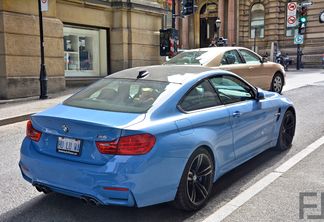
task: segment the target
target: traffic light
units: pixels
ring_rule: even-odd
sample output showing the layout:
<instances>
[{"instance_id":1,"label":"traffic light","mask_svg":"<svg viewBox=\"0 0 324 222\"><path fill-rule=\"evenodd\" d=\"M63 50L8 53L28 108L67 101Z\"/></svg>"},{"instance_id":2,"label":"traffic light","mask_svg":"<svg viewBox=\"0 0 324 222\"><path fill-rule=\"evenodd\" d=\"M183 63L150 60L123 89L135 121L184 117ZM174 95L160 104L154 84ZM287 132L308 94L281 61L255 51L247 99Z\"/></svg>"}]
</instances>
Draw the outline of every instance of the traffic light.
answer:
<instances>
[{"instance_id":1,"label":"traffic light","mask_svg":"<svg viewBox=\"0 0 324 222\"><path fill-rule=\"evenodd\" d=\"M194 13L194 0L182 0L181 4L182 6L181 14L184 16L190 15Z\"/></svg>"},{"instance_id":2,"label":"traffic light","mask_svg":"<svg viewBox=\"0 0 324 222\"><path fill-rule=\"evenodd\" d=\"M167 56L169 55L170 47L169 37L168 30L166 29L160 29L160 56Z\"/></svg>"},{"instance_id":3,"label":"traffic light","mask_svg":"<svg viewBox=\"0 0 324 222\"><path fill-rule=\"evenodd\" d=\"M298 30L298 34L303 35L306 33L307 18L307 7L301 7L300 11L299 22Z\"/></svg>"}]
</instances>

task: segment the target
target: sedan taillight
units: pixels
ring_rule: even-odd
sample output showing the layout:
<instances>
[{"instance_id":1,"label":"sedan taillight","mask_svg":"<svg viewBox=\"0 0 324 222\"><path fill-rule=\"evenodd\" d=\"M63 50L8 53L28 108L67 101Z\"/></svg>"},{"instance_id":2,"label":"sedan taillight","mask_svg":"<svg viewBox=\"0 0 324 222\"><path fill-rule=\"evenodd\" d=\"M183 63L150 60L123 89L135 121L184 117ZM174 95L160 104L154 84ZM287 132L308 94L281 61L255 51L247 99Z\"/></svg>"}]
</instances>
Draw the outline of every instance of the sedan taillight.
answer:
<instances>
[{"instance_id":1,"label":"sedan taillight","mask_svg":"<svg viewBox=\"0 0 324 222\"><path fill-rule=\"evenodd\" d=\"M32 140L38 142L40 140L42 133L33 128L31 120L28 120L27 124L26 135L28 137Z\"/></svg>"},{"instance_id":2,"label":"sedan taillight","mask_svg":"<svg viewBox=\"0 0 324 222\"><path fill-rule=\"evenodd\" d=\"M97 140L96 145L100 153L105 154L126 155L140 155L148 153L153 147L156 141L154 136L150 134L137 134L139 135L124 136L119 138L118 142L114 141L98 141Z\"/></svg>"}]
</instances>

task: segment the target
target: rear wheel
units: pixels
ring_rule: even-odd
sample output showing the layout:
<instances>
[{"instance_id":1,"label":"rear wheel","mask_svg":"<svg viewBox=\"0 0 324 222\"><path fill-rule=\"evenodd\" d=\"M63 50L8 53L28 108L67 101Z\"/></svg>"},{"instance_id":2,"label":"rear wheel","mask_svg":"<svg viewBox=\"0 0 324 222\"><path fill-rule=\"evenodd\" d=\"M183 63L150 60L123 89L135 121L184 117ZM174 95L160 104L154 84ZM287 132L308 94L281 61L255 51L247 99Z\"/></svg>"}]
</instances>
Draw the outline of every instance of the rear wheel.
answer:
<instances>
[{"instance_id":1,"label":"rear wheel","mask_svg":"<svg viewBox=\"0 0 324 222\"><path fill-rule=\"evenodd\" d=\"M279 93L281 93L283 88L284 80L283 75L280 73L276 73L273 78L271 84L271 91Z\"/></svg>"},{"instance_id":2,"label":"rear wheel","mask_svg":"<svg viewBox=\"0 0 324 222\"><path fill-rule=\"evenodd\" d=\"M205 148L200 148L192 154L187 163L181 179L180 183L176 197L175 202L176 207L188 211L192 211L197 210L203 207L206 203L210 195L213 183L214 171L214 164L212 158L210 154Z\"/></svg>"},{"instance_id":3,"label":"rear wheel","mask_svg":"<svg viewBox=\"0 0 324 222\"><path fill-rule=\"evenodd\" d=\"M279 135L276 147L277 150L285 150L290 148L292 144L293 138L295 133L296 119L295 114L290 110L288 110L285 114L282 121L279 133Z\"/></svg>"}]
</instances>

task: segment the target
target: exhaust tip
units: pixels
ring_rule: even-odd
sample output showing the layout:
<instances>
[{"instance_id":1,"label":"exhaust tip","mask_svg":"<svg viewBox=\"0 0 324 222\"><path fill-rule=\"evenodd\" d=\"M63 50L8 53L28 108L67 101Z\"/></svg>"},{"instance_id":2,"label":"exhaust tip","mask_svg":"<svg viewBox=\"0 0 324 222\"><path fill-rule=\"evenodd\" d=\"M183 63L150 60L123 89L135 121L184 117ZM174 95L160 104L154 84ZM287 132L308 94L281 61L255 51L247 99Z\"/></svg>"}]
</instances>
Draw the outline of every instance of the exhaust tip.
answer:
<instances>
[{"instance_id":1,"label":"exhaust tip","mask_svg":"<svg viewBox=\"0 0 324 222\"><path fill-rule=\"evenodd\" d=\"M88 199L85 197L81 197L80 199L84 204L88 204Z\"/></svg>"},{"instance_id":2,"label":"exhaust tip","mask_svg":"<svg viewBox=\"0 0 324 222\"><path fill-rule=\"evenodd\" d=\"M51 189L41 185L35 185L37 191L42 192L45 194L51 193L53 191Z\"/></svg>"}]
</instances>

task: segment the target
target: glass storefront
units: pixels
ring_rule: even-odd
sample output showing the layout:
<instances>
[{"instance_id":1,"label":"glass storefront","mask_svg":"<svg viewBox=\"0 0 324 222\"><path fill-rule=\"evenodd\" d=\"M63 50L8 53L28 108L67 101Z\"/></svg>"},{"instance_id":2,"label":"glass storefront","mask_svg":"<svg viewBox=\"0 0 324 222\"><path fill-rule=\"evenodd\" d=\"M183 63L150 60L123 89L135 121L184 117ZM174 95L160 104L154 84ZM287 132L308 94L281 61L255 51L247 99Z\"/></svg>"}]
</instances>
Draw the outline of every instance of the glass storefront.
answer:
<instances>
[{"instance_id":1,"label":"glass storefront","mask_svg":"<svg viewBox=\"0 0 324 222\"><path fill-rule=\"evenodd\" d=\"M107 34L105 29L100 29L88 28L72 26L64 26L64 50L65 72L65 76L70 77L84 77L103 76L107 75Z\"/></svg>"}]
</instances>

